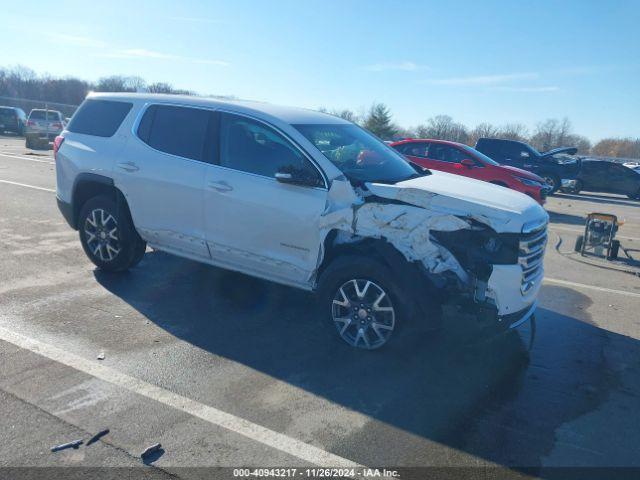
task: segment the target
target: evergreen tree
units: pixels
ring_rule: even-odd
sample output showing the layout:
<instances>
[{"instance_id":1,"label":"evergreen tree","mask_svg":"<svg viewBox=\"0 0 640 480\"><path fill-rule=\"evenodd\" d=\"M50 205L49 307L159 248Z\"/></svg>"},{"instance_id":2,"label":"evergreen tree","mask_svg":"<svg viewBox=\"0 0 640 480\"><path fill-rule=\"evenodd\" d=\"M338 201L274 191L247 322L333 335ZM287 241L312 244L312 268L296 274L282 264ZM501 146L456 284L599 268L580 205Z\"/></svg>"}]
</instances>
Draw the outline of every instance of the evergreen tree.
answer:
<instances>
[{"instance_id":1,"label":"evergreen tree","mask_svg":"<svg viewBox=\"0 0 640 480\"><path fill-rule=\"evenodd\" d=\"M388 140L392 138L396 132L396 128L392 121L392 117L388 107L381 103L374 103L371 107L365 119L363 126L373 134L384 140Z\"/></svg>"}]
</instances>

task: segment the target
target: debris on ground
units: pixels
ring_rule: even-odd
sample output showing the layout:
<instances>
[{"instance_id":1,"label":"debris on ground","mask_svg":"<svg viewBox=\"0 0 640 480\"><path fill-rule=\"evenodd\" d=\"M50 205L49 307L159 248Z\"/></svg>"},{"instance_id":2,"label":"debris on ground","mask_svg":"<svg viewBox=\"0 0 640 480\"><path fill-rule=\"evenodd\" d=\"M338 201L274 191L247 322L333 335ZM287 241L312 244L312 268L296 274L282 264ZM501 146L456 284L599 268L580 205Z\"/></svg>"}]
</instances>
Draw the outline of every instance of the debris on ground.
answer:
<instances>
[{"instance_id":1,"label":"debris on ground","mask_svg":"<svg viewBox=\"0 0 640 480\"><path fill-rule=\"evenodd\" d=\"M97 359L100 360L104 360L105 358L105 354L104 352L100 352L97 356Z\"/></svg>"},{"instance_id":2,"label":"debris on ground","mask_svg":"<svg viewBox=\"0 0 640 480\"><path fill-rule=\"evenodd\" d=\"M104 429L94 435L86 444L86 446L88 446L96 442L101 438L109 433L111 431L108 429Z\"/></svg>"},{"instance_id":3,"label":"debris on ground","mask_svg":"<svg viewBox=\"0 0 640 480\"><path fill-rule=\"evenodd\" d=\"M66 449L71 448L77 449L83 442L83 440L79 439L74 441L58 445L51 448L51 452L55 452Z\"/></svg>"},{"instance_id":4,"label":"debris on ground","mask_svg":"<svg viewBox=\"0 0 640 480\"><path fill-rule=\"evenodd\" d=\"M146 457L153 453L160 451L161 447L161 443L157 443L155 444L150 446L145 449L140 456L144 459Z\"/></svg>"}]
</instances>

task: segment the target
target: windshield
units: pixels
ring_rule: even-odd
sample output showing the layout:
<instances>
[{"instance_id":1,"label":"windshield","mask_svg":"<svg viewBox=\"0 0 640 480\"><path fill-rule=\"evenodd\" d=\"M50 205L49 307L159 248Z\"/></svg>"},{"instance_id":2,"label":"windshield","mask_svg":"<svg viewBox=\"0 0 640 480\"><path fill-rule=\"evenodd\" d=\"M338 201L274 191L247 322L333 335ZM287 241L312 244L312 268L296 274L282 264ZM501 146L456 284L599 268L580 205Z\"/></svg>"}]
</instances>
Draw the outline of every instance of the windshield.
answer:
<instances>
[{"instance_id":1,"label":"windshield","mask_svg":"<svg viewBox=\"0 0 640 480\"><path fill-rule=\"evenodd\" d=\"M484 154L477 150L469 146L465 145L460 145L461 148L467 152L471 154L480 160L484 163L491 164L489 165L499 166L500 164Z\"/></svg>"},{"instance_id":2,"label":"windshield","mask_svg":"<svg viewBox=\"0 0 640 480\"><path fill-rule=\"evenodd\" d=\"M293 125L294 127L310 141L316 148L351 180L359 182L370 182L393 183L420 176L414 168L400 155L368 132L354 124L344 124L340 125L332 124Z\"/></svg>"}]
</instances>

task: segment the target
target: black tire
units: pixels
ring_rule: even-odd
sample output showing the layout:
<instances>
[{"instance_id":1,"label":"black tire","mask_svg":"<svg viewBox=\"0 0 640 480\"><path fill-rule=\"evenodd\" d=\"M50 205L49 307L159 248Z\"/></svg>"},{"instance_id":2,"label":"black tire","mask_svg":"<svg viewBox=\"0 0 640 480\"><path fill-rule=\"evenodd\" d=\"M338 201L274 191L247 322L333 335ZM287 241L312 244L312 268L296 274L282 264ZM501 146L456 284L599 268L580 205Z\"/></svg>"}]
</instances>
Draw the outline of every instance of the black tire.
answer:
<instances>
[{"instance_id":1,"label":"black tire","mask_svg":"<svg viewBox=\"0 0 640 480\"><path fill-rule=\"evenodd\" d=\"M583 187L583 183L579 180L577 180L574 188L569 191L574 194L578 194L582 191Z\"/></svg>"},{"instance_id":2,"label":"black tire","mask_svg":"<svg viewBox=\"0 0 640 480\"><path fill-rule=\"evenodd\" d=\"M125 205L118 206L114 200L106 196L97 196L88 200L82 207L78 219L78 226L81 244L87 256L97 267L104 271L117 272L125 271L135 265L136 261L140 262L146 246L135 230L128 211Z\"/></svg>"},{"instance_id":3,"label":"black tire","mask_svg":"<svg viewBox=\"0 0 640 480\"><path fill-rule=\"evenodd\" d=\"M26 137L25 140L25 148L29 149L33 149L33 146L32 141L30 137Z\"/></svg>"},{"instance_id":4,"label":"black tire","mask_svg":"<svg viewBox=\"0 0 640 480\"><path fill-rule=\"evenodd\" d=\"M581 252L584 239L584 237L583 235L579 235L576 239L574 249L574 251L579 253Z\"/></svg>"},{"instance_id":5,"label":"black tire","mask_svg":"<svg viewBox=\"0 0 640 480\"><path fill-rule=\"evenodd\" d=\"M324 270L319 279L317 296L322 317L327 318L335 327L341 339L353 347L373 350L381 347L396 335L400 325L405 323L409 305L413 301L399 288L399 284L390 268L373 258L355 255L346 255L335 260ZM359 299L350 293L358 293L352 282L356 282L363 297ZM348 306L333 303L336 298L345 300ZM384 297L376 303L381 291L385 293ZM341 288L349 298L345 298L340 292ZM344 318L348 321L336 321L335 318ZM393 312L385 310L391 307ZM366 282L370 282L368 288Z\"/></svg>"},{"instance_id":6,"label":"black tire","mask_svg":"<svg viewBox=\"0 0 640 480\"><path fill-rule=\"evenodd\" d=\"M140 239L137 244L135 248L134 256L131 263L130 268L131 268L139 264L142 260L145 254L147 245L146 242L141 239Z\"/></svg>"},{"instance_id":7,"label":"black tire","mask_svg":"<svg viewBox=\"0 0 640 480\"><path fill-rule=\"evenodd\" d=\"M612 260L616 260L618 258L620 246L620 241L618 240L613 240L612 243L610 253L608 259Z\"/></svg>"},{"instance_id":8,"label":"black tire","mask_svg":"<svg viewBox=\"0 0 640 480\"><path fill-rule=\"evenodd\" d=\"M545 181L545 183L551 187L551 192L550 190L549 195L551 195L557 192L561 185L561 183L560 179L557 175L553 174L549 174L545 173L546 174L541 174L541 175Z\"/></svg>"}]
</instances>

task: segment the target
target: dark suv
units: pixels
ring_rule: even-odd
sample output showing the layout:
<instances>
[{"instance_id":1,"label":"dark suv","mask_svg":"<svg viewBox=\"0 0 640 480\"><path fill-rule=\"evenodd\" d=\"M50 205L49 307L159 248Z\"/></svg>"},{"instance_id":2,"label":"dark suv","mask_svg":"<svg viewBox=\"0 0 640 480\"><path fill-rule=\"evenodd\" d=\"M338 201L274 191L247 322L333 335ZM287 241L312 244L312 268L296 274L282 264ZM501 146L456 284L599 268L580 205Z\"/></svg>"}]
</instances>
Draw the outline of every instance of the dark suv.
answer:
<instances>
[{"instance_id":1,"label":"dark suv","mask_svg":"<svg viewBox=\"0 0 640 480\"><path fill-rule=\"evenodd\" d=\"M607 160L589 159L582 159L581 164L580 173L573 193L577 193L581 190L596 192L604 192L625 195L632 199L640 200L640 173L619 163Z\"/></svg>"},{"instance_id":2,"label":"dark suv","mask_svg":"<svg viewBox=\"0 0 640 480\"><path fill-rule=\"evenodd\" d=\"M580 161L555 155L563 154L574 155L578 150L574 147L564 147L551 150L541 153L531 146L523 142L491 138L480 138L477 142L475 148L499 163L530 171L542 177L551 188L551 193L555 193L558 189L563 188L573 190L576 185L576 179L580 169Z\"/></svg>"},{"instance_id":3,"label":"dark suv","mask_svg":"<svg viewBox=\"0 0 640 480\"><path fill-rule=\"evenodd\" d=\"M4 106L0 106L0 133L7 132L11 132L19 135L23 135L26 121L26 114L22 109L14 107Z\"/></svg>"}]
</instances>

